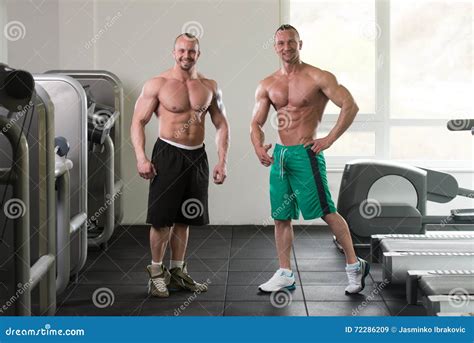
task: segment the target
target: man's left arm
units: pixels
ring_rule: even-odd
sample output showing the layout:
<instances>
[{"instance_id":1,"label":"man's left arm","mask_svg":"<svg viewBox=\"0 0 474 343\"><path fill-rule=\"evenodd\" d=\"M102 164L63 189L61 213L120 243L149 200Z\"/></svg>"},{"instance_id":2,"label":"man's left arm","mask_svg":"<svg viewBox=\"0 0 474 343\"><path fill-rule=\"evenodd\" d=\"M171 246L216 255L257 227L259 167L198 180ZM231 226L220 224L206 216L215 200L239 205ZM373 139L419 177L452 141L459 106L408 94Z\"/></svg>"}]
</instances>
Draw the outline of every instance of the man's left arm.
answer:
<instances>
[{"instance_id":1,"label":"man's left arm","mask_svg":"<svg viewBox=\"0 0 474 343\"><path fill-rule=\"evenodd\" d=\"M226 164L227 166L227 158L229 143L229 125L227 119L221 91L215 83L213 99L209 107L209 111L212 122L216 128L216 143L218 151L218 155L219 161L213 171L213 175L214 183L219 184L223 183L227 175Z\"/></svg>"},{"instance_id":2,"label":"man's left arm","mask_svg":"<svg viewBox=\"0 0 474 343\"><path fill-rule=\"evenodd\" d=\"M319 82L321 86L321 91L336 105L341 108L341 110L336 124L326 137L319 139L317 139L307 145L312 144L312 150L317 153L330 147L351 125L359 109L352 96L348 90L343 86L339 84L335 76L328 72L324 71L322 75L319 78Z\"/></svg>"}]
</instances>

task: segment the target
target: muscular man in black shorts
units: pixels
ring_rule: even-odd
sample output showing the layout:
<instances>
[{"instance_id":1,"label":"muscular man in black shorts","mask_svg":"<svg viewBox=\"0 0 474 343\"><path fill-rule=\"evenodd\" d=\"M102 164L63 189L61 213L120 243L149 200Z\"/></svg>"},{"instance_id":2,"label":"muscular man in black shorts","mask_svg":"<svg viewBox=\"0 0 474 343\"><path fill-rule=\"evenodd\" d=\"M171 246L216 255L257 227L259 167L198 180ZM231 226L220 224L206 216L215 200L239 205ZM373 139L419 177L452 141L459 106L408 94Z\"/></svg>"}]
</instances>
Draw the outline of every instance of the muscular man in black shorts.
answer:
<instances>
[{"instance_id":1,"label":"muscular man in black shorts","mask_svg":"<svg viewBox=\"0 0 474 343\"><path fill-rule=\"evenodd\" d=\"M229 128L220 91L215 81L206 78L196 70L196 63L199 57L199 42L196 36L185 33L176 38L173 53L175 64L172 68L146 82L136 104L131 127L131 136L137 160L137 168L141 178L150 179L147 222L151 224L150 239L152 262L147 267L150 277L148 284L148 291L151 296L165 297L169 295L169 290L187 289L193 291L207 291L207 285L196 282L189 275L184 261L188 238L188 225L204 225L209 223L208 204L209 167L203 141L205 136L205 120L207 112L217 131L216 138L219 160L213 171L213 179L215 184L222 184L226 177L226 163L229 139ZM158 116L159 122L158 138L154 146L151 161L146 157L144 128L154 113ZM162 264L168 241L171 248L171 262L169 270Z\"/></svg>"}]
</instances>

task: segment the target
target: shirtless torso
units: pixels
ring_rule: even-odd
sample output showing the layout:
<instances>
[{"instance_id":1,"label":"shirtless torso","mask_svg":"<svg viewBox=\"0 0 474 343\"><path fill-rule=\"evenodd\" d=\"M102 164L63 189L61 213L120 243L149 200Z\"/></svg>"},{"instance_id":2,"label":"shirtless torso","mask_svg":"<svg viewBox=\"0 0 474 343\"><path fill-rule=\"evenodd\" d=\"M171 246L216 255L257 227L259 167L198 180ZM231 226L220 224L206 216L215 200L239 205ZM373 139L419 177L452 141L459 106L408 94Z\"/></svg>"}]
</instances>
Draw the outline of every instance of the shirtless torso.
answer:
<instances>
[{"instance_id":1,"label":"shirtless torso","mask_svg":"<svg viewBox=\"0 0 474 343\"><path fill-rule=\"evenodd\" d=\"M283 145L290 145L303 144L316 137L317 128L322 119L323 112L329 99L321 90L322 86L320 80L324 72L319 69L303 63L301 70L293 75L284 75L277 71L262 81L261 85L269 100L273 108L277 111L279 120L278 128L280 140Z\"/></svg>"},{"instance_id":2,"label":"shirtless torso","mask_svg":"<svg viewBox=\"0 0 474 343\"><path fill-rule=\"evenodd\" d=\"M183 81L173 78L170 70L153 79L156 88L157 98L157 105L153 112L158 116L159 122L159 137L181 144L189 146L195 146L203 143L205 135L205 122L206 114L214 98L218 97L217 86L216 82L205 78L199 73L197 79Z\"/></svg>"},{"instance_id":3,"label":"shirtless torso","mask_svg":"<svg viewBox=\"0 0 474 343\"><path fill-rule=\"evenodd\" d=\"M155 114L159 121L159 131L157 136L166 140L189 147L201 146L205 137L205 119L208 112L216 131L216 139L219 161L213 172L215 182L220 184L224 181L226 173L226 164L229 136L228 125L221 93L215 81L206 78L196 70L195 65L200 54L197 40L181 35L176 39L173 55L175 59L174 67L151 79L146 82L136 103L131 128L131 136L137 160L137 168L140 175L146 179L152 179L156 173L152 164L145 154L145 126Z\"/></svg>"},{"instance_id":4,"label":"shirtless torso","mask_svg":"<svg viewBox=\"0 0 474 343\"><path fill-rule=\"evenodd\" d=\"M251 138L257 155L261 163L266 166L272 165L273 158L268 154L271 144L264 144L264 135L263 126L267 120L269 110L271 106L277 111L279 139L283 145L312 145L311 149L316 153L330 147L347 129L351 124L358 110L357 106L349 91L343 86L339 84L333 74L300 61L299 52L303 44L295 30L282 30L275 33L275 50L279 57L282 64L281 68L260 82L256 92L256 100L251 127ZM335 126L326 137L317 138L317 129L322 119L324 110L329 100L342 109Z\"/></svg>"}]
</instances>

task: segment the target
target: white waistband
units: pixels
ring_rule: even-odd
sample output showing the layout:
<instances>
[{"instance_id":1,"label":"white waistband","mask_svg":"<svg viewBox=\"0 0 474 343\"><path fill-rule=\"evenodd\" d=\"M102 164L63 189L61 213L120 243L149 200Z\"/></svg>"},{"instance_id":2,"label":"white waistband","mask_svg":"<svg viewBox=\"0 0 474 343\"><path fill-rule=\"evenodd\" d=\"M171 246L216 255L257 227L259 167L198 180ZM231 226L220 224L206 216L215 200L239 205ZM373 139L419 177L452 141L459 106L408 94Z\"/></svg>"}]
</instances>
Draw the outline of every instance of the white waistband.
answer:
<instances>
[{"instance_id":1,"label":"white waistband","mask_svg":"<svg viewBox=\"0 0 474 343\"><path fill-rule=\"evenodd\" d=\"M203 147L204 143L201 144L196 146L189 146L177 143L173 141L168 140L160 137L160 141L161 140L167 143L176 147L188 150L195 150Z\"/></svg>"}]
</instances>

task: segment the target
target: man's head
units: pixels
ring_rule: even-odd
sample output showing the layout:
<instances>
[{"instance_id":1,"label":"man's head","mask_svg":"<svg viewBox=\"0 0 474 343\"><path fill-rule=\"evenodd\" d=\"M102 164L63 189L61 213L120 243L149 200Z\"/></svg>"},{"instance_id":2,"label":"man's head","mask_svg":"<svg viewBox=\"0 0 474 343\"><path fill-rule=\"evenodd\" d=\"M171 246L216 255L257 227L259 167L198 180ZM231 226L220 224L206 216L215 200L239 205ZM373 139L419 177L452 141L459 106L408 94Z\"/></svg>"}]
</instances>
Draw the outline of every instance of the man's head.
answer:
<instances>
[{"instance_id":1,"label":"man's head","mask_svg":"<svg viewBox=\"0 0 474 343\"><path fill-rule=\"evenodd\" d=\"M189 33L183 33L178 36L175 40L174 48L172 53L175 59L177 65L183 70L190 70L196 63L200 54L200 48L199 41L197 37Z\"/></svg>"},{"instance_id":2,"label":"man's head","mask_svg":"<svg viewBox=\"0 0 474 343\"><path fill-rule=\"evenodd\" d=\"M276 52L282 61L289 63L299 61L299 50L301 50L303 41L300 39L298 31L292 26L288 24L282 24L276 31L274 35L274 47Z\"/></svg>"}]
</instances>

